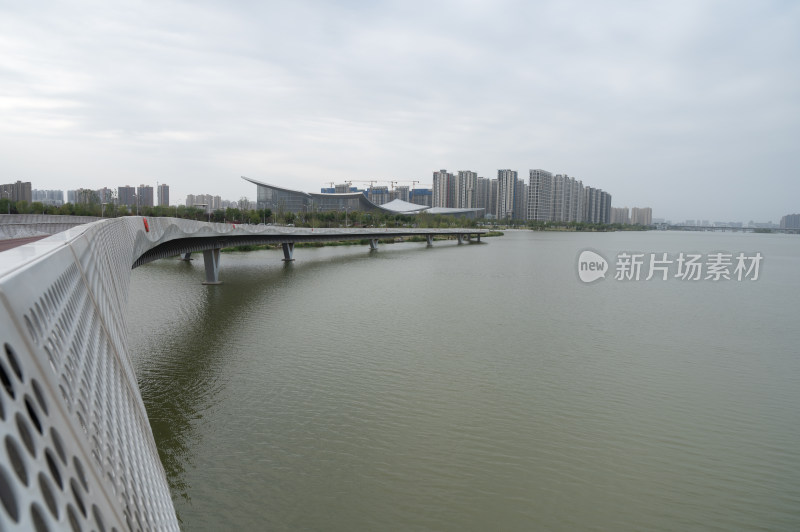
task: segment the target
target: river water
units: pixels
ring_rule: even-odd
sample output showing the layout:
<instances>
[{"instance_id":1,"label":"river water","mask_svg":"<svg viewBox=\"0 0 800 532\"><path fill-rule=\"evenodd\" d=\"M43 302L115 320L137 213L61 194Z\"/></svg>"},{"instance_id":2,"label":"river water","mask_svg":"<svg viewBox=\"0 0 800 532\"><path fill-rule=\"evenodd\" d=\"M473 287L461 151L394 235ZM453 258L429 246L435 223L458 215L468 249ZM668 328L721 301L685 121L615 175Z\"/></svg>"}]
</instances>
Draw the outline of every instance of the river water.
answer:
<instances>
[{"instance_id":1,"label":"river water","mask_svg":"<svg viewBox=\"0 0 800 532\"><path fill-rule=\"evenodd\" d=\"M800 338L798 331L800 237L793 235L666 232L546 233L511 231L477 245L397 243L369 252L366 246L298 248L293 263L284 266L280 250L222 254L220 286L203 286L203 261L163 260L135 269L131 286L129 333L139 383L184 530L756 530L799 530L800 526ZM621 252L668 254L761 253L759 279L682 280L674 263L667 279L615 280L614 273ZM609 260L610 274L589 285L578 280L577 257L587 247Z\"/></svg>"}]
</instances>

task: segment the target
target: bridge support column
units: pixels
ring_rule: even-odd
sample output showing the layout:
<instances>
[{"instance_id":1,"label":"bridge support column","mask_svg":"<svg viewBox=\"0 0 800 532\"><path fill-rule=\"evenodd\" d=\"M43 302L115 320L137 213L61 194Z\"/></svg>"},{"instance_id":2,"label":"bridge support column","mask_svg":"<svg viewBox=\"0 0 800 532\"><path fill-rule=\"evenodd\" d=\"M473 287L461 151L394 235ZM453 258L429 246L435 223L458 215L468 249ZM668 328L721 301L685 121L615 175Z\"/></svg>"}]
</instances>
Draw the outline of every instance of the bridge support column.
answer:
<instances>
[{"instance_id":1,"label":"bridge support column","mask_svg":"<svg viewBox=\"0 0 800 532\"><path fill-rule=\"evenodd\" d=\"M429 235L431 234L427 235L426 234L427 247L432 247L433 245L433 235Z\"/></svg>"},{"instance_id":2,"label":"bridge support column","mask_svg":"<svg viewBox=\"0 0 800 532\"><path fill-rule=\"evenodd\" d=\"M464 236L463 234L457 234L458 245L463 244Z\"/></svg>"},{"instance_id":3,"label":"bridge support column","mask_svg":"<svg viewBox=\"0 0 800 532\"><path fill-rule=\"evenodd\" d=\"M219 272L220 248L214 248L216 249L204 250L203 253L206 279L207 280L201 284L208 285L214 285L223 284L219 280Z\"/></svg>"},{"instance_id":4,"label":"bridge support column","mask_svg":"<svg viewBox=\"0 0 800 532\"><path fill-rule=\"evenodd\" d=\"M373 250L377 250L378 248L378 239L370 239L369 244L371 252Z\"/></svg>"},{"instance_id":5,"label":"bridge support column","mask_svg":"<svg viewBox=\"0 0 800 532\"><path fill-rule=\"evenodd\" d=\"M192 260L191 257L192 252L188 252L184 254L183 254L180 260L185 261L190 261Z\"/></svg>"},{"instance_id":6,"label":"bridge support column","mask_svg":"<svg viewBox=\"0 0 800 532\"><path fill-rule=\"evenodd\" d=\"M294 261L293 257L294 243L290 242L291 243L283 243L282 248L284 255L283 261L286 262Z\"/></svg>"},{"instance_id":7,"label":"bridge support column","mask_svg":"<svg viewBox=\"0 0 800 532\"><path fill-rule=\"evenodd\" d=\"M480 239L480 234L478 234L480 233L476 234L476 240L479 244L481 240Z\"/></svg>"}]
</instances>

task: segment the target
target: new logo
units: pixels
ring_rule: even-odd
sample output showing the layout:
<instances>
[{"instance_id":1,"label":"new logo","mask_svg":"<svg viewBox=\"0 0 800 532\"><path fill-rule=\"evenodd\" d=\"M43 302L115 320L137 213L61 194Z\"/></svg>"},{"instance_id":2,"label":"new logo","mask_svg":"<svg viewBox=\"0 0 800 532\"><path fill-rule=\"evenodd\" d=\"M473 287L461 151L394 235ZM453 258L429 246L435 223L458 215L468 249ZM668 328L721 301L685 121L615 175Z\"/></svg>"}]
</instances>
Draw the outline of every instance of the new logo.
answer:
<instances>
[{"instance_id":1,"label":"new logo","mask_svg":"<svg viewBox=\"0 0 800 532\"><path fill-rule=\"evenodd\" d=\"M608 263L604 257L593 251L589 250L585 250L580 253L578 260L578 275L581 281L585 283L590 283L605 277L608 270Z\"/></svg>"}]
</instances>

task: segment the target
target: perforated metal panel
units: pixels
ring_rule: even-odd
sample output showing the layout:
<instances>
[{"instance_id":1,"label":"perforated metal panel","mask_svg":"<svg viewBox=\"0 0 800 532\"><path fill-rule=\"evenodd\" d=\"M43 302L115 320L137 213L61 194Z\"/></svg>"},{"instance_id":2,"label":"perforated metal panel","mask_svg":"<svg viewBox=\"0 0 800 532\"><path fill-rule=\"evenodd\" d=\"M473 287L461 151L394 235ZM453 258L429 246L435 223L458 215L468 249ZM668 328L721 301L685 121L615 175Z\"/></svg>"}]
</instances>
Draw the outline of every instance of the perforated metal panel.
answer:
<instances>
[{"instance_id":1,"label":"perforated metal panel","mask_svg":"<svg viewBox=\"0 0 800 532\"><path fill-rule=\"evenodd\" d=\"M178 530L177 520L127 350L124 313L137 233L143 232L140 218L98 222L44 241L28 251L16 251L8 261L0 260L0 339L0 490L0 530Z\"/></svg>"}]
</instances>

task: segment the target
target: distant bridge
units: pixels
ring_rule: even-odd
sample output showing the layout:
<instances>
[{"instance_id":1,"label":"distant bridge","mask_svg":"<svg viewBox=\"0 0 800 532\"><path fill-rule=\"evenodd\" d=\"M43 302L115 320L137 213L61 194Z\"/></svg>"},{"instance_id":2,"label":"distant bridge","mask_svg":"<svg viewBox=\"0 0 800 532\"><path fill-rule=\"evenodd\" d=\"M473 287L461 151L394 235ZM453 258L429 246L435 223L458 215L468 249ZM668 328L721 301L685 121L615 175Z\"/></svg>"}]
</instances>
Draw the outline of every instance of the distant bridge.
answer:
<instances>
[{"instance_id":1,"label":"distant bridge","mask_svg":"<svg viewBox=\"0 0 800 532\"><path fill-rule=\"evenodd\" d=\"M725 232L754 232L775 233L800 234L800 229L796 228L766 228L744 227L716 226L699 226L677 225L666 225L665 228L669 230L692 231Z\"/></svg>"},{"instance_id":2,"label":"distant bridge","mask_svg":"<svg viewBox=\"0 0 800 532\"><path fill-rule=\"evenodd\" d=\"M219 283L219 252L222 247L250 244L281 244L285 260L292 260L295 242L346 240L367 240L375 250L379 239L422 235L430 246L435 235L450 235L463 242L486 232L472 229L321 229L219 224L164 218L128 217L102 220L72 228L36 242L0 253L0 440L0 530L179 530L175 512L128 351L126 313L131 268L160 258L203 251L207 283Z\"/></svg>"}]
</instances>

